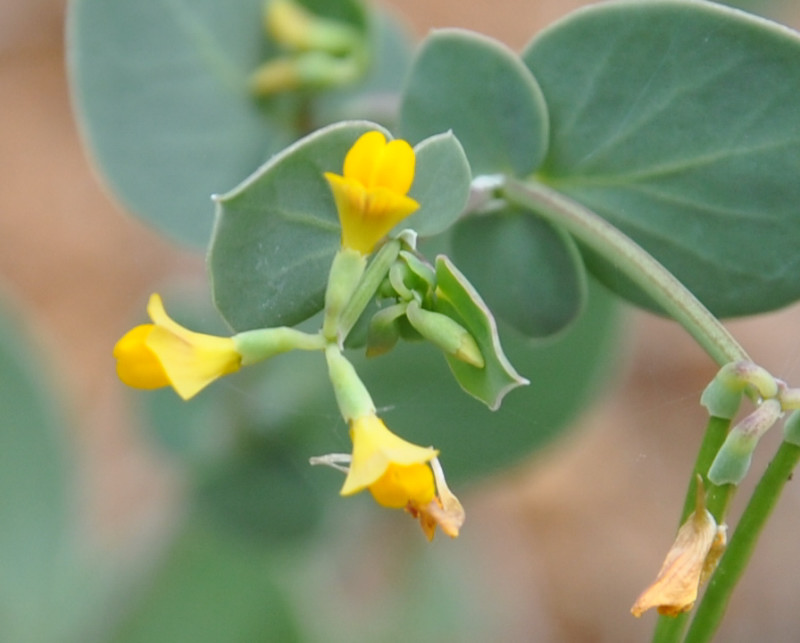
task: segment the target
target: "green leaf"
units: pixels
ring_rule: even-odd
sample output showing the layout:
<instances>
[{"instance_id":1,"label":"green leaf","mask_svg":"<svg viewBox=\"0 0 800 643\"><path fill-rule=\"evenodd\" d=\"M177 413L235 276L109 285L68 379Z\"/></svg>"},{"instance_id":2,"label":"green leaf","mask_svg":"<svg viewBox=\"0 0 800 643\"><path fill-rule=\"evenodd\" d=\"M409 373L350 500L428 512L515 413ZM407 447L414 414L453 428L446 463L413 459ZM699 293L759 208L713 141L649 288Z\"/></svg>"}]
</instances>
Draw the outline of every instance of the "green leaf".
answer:
<instances>
[{"instance_id":1,"label":"green leaf","mask_svg":"<svg viewBox=\"0 0 800 643\"><path fill-rule=\"evenodd\" d=\"M249 75L270 55L262 24L262 0L241 0L235 3L221 3L215 0L77 0L69 4L68 29L68 61L74 104L83 135L107 183L126 207L177 240L199 245L207 244L213 220L212 194L229 189L274 151L286 145L296 134L288 113L276 103L258 103L248 90Z\"/></svg>"},{"instance_id":2,"label":"green leaf","mask_svg":"<svg viewBox=\"0 0 800 643\"><path fill-rule=\"evenodd\" d=\"M580 10L538 35L522 55L542 87L551 117L550 148L539 178L605 217L654 255L719 316L751 314L775 308L800 298L800 255L796 252L800 244L800 113L791 97L800 80L800 38L793 32L764 20L714 4L679 0L655 0L648 2L609 2ZM639 303L645 299L621 281L612 261L592 259L589 266L610 287Z\"/></svg>"},{"instance_id":3,"label":"green leaf","mask_svg":"<svg viewBox=\"0 0 800 643\"><path fill-rule=\"evenodd\" d=\"M194 517L182 531L149 581L137 603L125 617L112 639L117 643L164 643L190 640L194 643L248 643L255 641L282 643L300 640L298 629L284 596L276 587L269 557L265 551L219 533Z\"/></svg>"},{"instance_id":4,"label":"green leaf","mask_svg":"<svg viewBox=\"0 0 800 643\"><path fill-rule=\"evenodd\" d=\"M412 68L402 101L399 129L402 136L414 141L451 129L462 144L474 174L498 173L529 174L540 164L546 153L548 125L546 106L536 81L513 52L497 41L466 31L450 29L436 32L425 40Z\"/></svg>"},{"instance_id":5,"label":"green leaf","mask_svg":"<svg viewBox=\"0 0 800 643\"><path fill-rule=\"evenodd\" d=\"M504 396L515 388L527 384L527 380L519 375L503 353L495 322L491 312L471 284L446 256L441 255L436 258L437 296L435 309L462 324L476 341L485 363L482 368L470 365L450 355L445 356L456 378L465 391L482 401L492 410L498 409Z\"/></svg>"},{"instance_id":6,"label":"green leaf","mask_svg":"<svg viewBox=\"0 0 800 643\"><path fill-rule=\"evenodd\" d=\"M234 190L217 198L217 217L208 257L213 298L223 317L237 331L264 327L296 324L322 309L326 280L333 257L340 244L340 228L336 209L324 172L329 171L340 174L347 151L361 134L374 129L386 131L372 123L357 121L332 125L302 139L274 157Z\"/></svg>"},{"instance_id":7,"label":"green leaf","mask_svg":"<svg viewBox=\"0 0 800 643\"><path fill-rule=\"evenodd\" d=\"M470 167L463 149L451 131L425 139L415 146L416 160L415 180L409 193L421 206L416 212L402 223L402 227L414 229L419 235L428 236L439 234L451 226L458 218L465 208L470 192L471 175Z\"/></svg>"},{"instance_id":8,"label":"green leaf","mask_svg":"<svg viewBox=\"0 0 800 643\"><path fill-rule=\"evenodd\" d=\"M506 321L522 333L534 337L544 337L560 332L575 320L583 309L586 295L585 272L576 246L572 239L535 215L513 207L507 207L490 215L466 218L453 229L452 242L454 256L460 267L481 294L494 314Z\"/></svg>"}]
</instances>

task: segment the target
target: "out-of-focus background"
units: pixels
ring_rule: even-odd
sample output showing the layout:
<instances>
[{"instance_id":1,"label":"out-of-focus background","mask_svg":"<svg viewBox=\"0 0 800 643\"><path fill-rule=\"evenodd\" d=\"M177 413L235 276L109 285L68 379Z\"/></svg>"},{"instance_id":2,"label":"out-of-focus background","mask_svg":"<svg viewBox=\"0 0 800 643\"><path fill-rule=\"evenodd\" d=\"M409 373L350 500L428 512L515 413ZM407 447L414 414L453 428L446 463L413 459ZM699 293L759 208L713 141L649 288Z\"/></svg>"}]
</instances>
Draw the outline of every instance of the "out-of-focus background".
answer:
<instances>
[{"instance_id":1,"label":"out-of-focus background","mask_svg":"<svg viewBox=\"0 0 800 643\"><path fill-rule=\"evenodd\" d=\"M122 210L103 188L80 141L70 109L63 51L63 0L0 0L0 289L36 343L36 355L65 407L64 432L76 459L80 535L90 556L111 557L122 569L162 541L181 502L182 480L171 459L155 446L131 410L129 393L116 378L110 348L141 312L147 295L168 277L203 282L203 256L171 244ZM483 620L486 641L641 642L649 637L655 616L635 620L628 611L637 594L651 581L671 543L687 479L706 419L697 398L716 368L675 324L633 311L626 323L624 356L609 374L608 390L567 435L515 469L471 487L462 496L469 518L459 541L436 540L436 555L457 558L453 568L436 581L437 592L469 592L494 599L486 609L462 617ZM735 598L719 641L795 641L800 625L796 604L800 586L800 488L790 482ZM472 2L397 0L387 3L406 18L420 37L434 27L457 26L481 31L518 49L539 29L584 3L562 0ZM380 607L368 600L383 576L391 579L392 565L412 565L409 560L380 561L382 546L413 525L392 515L366 529L358 523L350 547L332 546L331 555L349 556L367 567L346 577L354 598L349 616L355 623L380 617ZM800 309L796 307L758 318L732 322L729 326L758 361L789 381L800 381ZM330 562L328 577L319 577L314 601L326 596L326 584L343 571ZM754 470L762 469L776 442L772 435L758 452ZM446 631L437 632L437 641L481 640ZM781 19L789 25L800 25L797 10ZM347 640L346 634L332 632L320 640ZM734 507L734 519L748 493L745 487ZM374 640L405 640L401 626L394 639L383 634ZM0 611L0 642L17 643L5 635ZM404 548L408 558L419 554L417 546ZM18 493L18 489L0 489L0 497ZM213 605L196 606L199 611L214 610ZM325 612L319 603L305 606Z\"/></svg>"}]
</instances>

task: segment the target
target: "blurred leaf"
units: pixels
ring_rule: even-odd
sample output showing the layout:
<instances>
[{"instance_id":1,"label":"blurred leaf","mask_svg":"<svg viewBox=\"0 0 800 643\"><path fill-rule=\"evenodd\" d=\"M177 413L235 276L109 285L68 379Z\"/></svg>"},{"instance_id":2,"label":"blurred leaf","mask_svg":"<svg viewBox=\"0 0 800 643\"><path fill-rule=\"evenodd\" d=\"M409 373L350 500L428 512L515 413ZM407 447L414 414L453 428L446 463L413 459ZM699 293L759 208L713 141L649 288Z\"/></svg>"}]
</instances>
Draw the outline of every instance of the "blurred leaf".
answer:
<instances>
[{"instance_id":1,"label":"blurred leaf","mask_svg":"<svg viewBox=\"0 0 800 643\"><path fill-rule=\"evenodd\" d=\"M546 106L537 83L515 54L501 43L468 31L449 29L435 32L424 41L411 70L402 101L399 130L402 136L414 142L451 129L463 146L474 174L510 173L516 175L526 175L533 171L543 159L546 151L548 126Z\"/></svg>"},{"instance_id":2,"label":"blurred leaf","mask_svg":"<svg viewBox=\"0 0 800 643\"><path fill-rule=\"evenodd\" d=\"M519 375L504 354L493 315L475 289L445 255L439 255L436 260L436 275L437 281L435 309L463 325L476 342L484 361L484 366L479 368L447 354L445 356L455 377L464 390L483 402L492 410L499 408L504 397L515 388L528 383Z\"/></svg>"},{"instance_id":3,"label":"blurred leaf","mask_svg":"<svg viewBox=\"0 0 800 643\"><path fill-rule=\"evenodd\" d=\"M544 337L561 331L574 321L582 311L586 295L585 272L577 248L571 238L536 216L519 209L508 207L488 215L464 219L453 229L452 242L454 256L459 266L481 294L494 314L510 324L519 331L533 337Z\"/></svg>"},{"instance_id":4,"label":"blurred leaf","mask_svg":"<svg viewBox=\"0 0 800 643\"><path fill-rule=\"evenodd\" d=\"M321 310L328 272L334 255L340 244L340 227L332 195L323 174L327 170L341 175L345 155L357 138L366 131L383 128L364 121L354 121L332 125L307 136L274 157L234 190L218 198L217 219L209 252L209 268L214 300L223 317L238 331L271 326L294 325Z\"/></svg>"},{"instance_id":5,"label":"blurred leaf","mask_svg":"<svg viewBox=\"0 0 800 643\"><path fill-rule=\"evenodd\" d=\"M550 150L538 178L589 207L632 237L664 264L718 316L741 315L774 309L800 297L798 246L800 242L800 113L791 97L800 80L800 38L788 29L714 4L676 0L654 0L650 2L606 2L576 12L537 35L522 56L541 85L551 116ZM640 303L643 297L620 281L612 261L591 260L590 266L606 285Z\"/></svg>"},{"instance_id":6,"label":"blurred leaf","mask_svg":"<svg viewBox=\"0 0 800 643\"><path fill-rule=\"evenodd\" d=\"M390 15L377 6L370 14L369 44L371 61L365 78L354 85L328 91L316 96L311 107L315 124L320 127L342 120L363 119L376 122L390 129L394 122L399 108L400 88L410 65L413 49L413 40L408 27L396 16Z\"/></svg>"},{"instance_id":7,"label":"blurred leaf","mask_svg":"<svg viewBox=\"0 0 800 643\"><path fill-rule=\"evenodd\" d=\"M78 499L72 459L66 431L69 422L47 382L47 372L19 322L1 310L0 315L0 408L4 411L0 429L0 591L0 640L11 643L84 643L95 640L117 578L108 576L107 559L94 555L89 561L84 543L79 540Z\"/></svg>"},{"instance_id":8,"label":"blurred leaf","mask_svg":"<svg viewBox=\"0 0 800 643\"><path fill-rule=\"evenodd\" d=\"M284 597L275 586L270 566L270 558L266 550L246 546L241 540L226 538L199 520L190 520L171 547L143 591L138 603L126 617L113 639L117 643L173 643L181 641L196 643L243 643L262 642L288 643L301 640L296 624Z\"/></svg>"},{"instance_id":9,"label":"blurred leaf","mask_svg":"<svg viewBox=\"0 0 800 643\"><path fill-rule=\"evenodd\" d=\"M250 73L270 54L262 26L262 0L241 0L235 3L221 3L214 0L77 0L69 4L68 29L68 51L70 78L76 113L89 148L107 182L126 207L177 240L199 245L207 244L213 218L211 194L231 188L261 162L296 136L290 114L280 102L259 103L252 97L248 85Z\"/></svg>"},{"instance_id":10,"label":"blurred leaf","mask_svg":"<svg viewBox=\"0 0 800 643\"><path fill-rule=\"evenodd\" d=\"M470 193L471 174L469 164L460 143L451 132L434 135L415 146L416 160L415 180L408 195L418 201L420 208L412 215L401 223L401 227L414 229L420 236L430 236L438 234L450 227L462 213Z\"/></svg>"},{"instance_id":11,"label":"blurred leaf","mask_svg":"<svg viewBox=\"0 0 800 643\"><path fill-rule=\"evenodd\" d=\"M302 453L299 446L291 448L289 444L274 441L261 444L253 441L247 449L203 476L194 495L194 503L197 511L223 529L262 544L276 546L289 543L311 534L321 518L322 501L317 488L309 482L308 453Z\"/></svg>"}]
</instances>

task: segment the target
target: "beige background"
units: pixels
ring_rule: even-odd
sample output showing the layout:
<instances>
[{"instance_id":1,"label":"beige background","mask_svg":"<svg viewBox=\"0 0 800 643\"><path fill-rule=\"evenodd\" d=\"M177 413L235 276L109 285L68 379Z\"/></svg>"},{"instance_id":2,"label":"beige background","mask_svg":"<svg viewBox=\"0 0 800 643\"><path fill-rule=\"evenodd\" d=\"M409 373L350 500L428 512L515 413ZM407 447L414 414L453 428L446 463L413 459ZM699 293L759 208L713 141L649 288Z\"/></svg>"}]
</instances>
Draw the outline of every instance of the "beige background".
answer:
<instances>
[{"instance_id":1,"label":"beige background","mask_svg":"<svg viewBox=\"0 0 800 643\"><path fill-rule=\"evenodd\" d=\"M80 145L70 111L62 58L63 3L57 0L0 0L0 281L41 339L42 353L74 419L74 441L79 454L88 534L99 548L133 549L158 527L177 492L167 463L145 443L126 413L121 387L114 375L110 349L154 286L168 274L203 279L203 261L169 244L121 211L102 190ZM467 528L481 548L481 566L492 571L510 609L498 641L613 642L647 640L652 627L652 614L638 621L628 615L630 604L652 577L671 542L686 479L705 419L697 398L715 368L676 325L638 313L631 318L625 371L603 402L586 414L576 431L519 469L491 481L464 497L470 513ZM736 594L721 641L796 641L800 620L796 607L800 589L800 490L790 483L744 582ZM458 26L475 29L520 48L535 31L581 3L552 0L439 1L391 1L421 35L431 27ZM800 382L800 309L796 308L730 326L757 359L783 377ZM760 450L756 467L762 467L775 441Z\"/></svg>"}]
</instances>

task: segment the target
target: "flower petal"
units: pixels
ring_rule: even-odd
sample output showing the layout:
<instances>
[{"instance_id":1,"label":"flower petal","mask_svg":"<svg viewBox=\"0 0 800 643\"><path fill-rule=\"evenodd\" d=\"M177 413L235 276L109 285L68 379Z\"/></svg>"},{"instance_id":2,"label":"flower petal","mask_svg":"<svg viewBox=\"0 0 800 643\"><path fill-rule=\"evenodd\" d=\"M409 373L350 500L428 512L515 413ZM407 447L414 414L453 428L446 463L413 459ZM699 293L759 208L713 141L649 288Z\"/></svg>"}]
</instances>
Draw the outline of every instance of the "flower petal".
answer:
<instances>
[{"instance_id":1,"label":"flower petal","mask_svg":"<svg viewBox=\"0 0 800 643\"><path fill-rule=\"evenodd\" d=\"M368 186L375 188L385 188L400 195L406 195L413 182L415 170L415 153L409 143L404 140L397 139L391 141L384 147L373 171L372 179Z\"/></svg>"},{"instance_id":2,"label":"flower petal","mask_svg":"<svg viewBox=\"0 0 800 643\"><path fill-rule=\"evenodd\" d=\"M350 149L345 158L343 172L345 178L357 181L367 188L372 187L377 163L386 145L386 137L380 131L369 131L361 136Z\"/></svg>"},{"instance_id":3,"label":"flower petal","mask_svg":"<svg viewBox=\"0 0 800 643\"><path fill-rule=\"evenodd\" d=\"M147 340L154 328L154 324L146 324L137 326L124 335L116 344L112 352L117 361L117 373L121 381L129 386L142 389L154 389L168 386L170 382L164 369L156 355L147 347Z\"/></svg>"}]
</instances>

